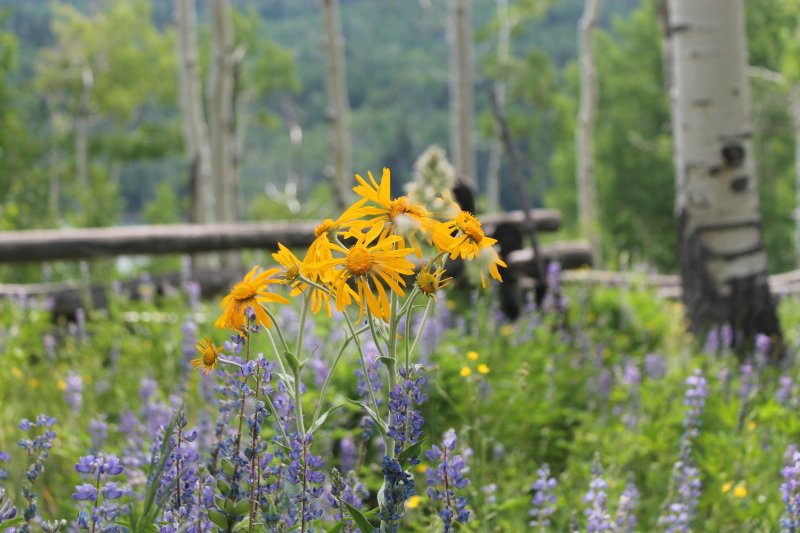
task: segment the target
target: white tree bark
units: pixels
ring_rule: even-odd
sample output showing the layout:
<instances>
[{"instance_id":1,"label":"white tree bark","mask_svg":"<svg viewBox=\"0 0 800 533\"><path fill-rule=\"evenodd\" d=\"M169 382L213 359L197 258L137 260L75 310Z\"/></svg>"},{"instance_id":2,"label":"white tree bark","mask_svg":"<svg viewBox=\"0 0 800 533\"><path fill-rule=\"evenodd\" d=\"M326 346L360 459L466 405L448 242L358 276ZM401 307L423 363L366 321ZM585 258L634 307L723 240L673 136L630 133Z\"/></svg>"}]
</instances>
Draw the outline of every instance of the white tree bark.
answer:
<instances>
[{"instance_id":1,"label":"white tree bark","mask_svg":"<svg viewBox=\"0 0 800 533\"><path fill-rule=\"evenodd\" d=\"M345 44L339 11L338 0L321 0L324 25L326 64L326 83L329 101L327 116L330 123L329 165L325 172L331 182L338 209L343 209L349 204L350 188L354 182L351 158L351 143L349 119L349 107L345 63Z\"/></svg>"},{"instance_id":2,"label":"white tree bark","mask_svg":"<svg viewBox=\"0 0 800 533\"><path fill-rule=\"evenodd\" d=\"M595 128L598 92L593 36L600 4L600 0L586 0L583 14L579 22L578 38L579 42L580 84L580 105L576 130L576 144L577 180L579 227L582 235L589 240L593 248L593 264L600 266L601 246L595 173L594 145L593 138Z\"/></svg>"},{"instance_id":3,"label":"white tree bark","mask_svg":"<svg viewBox=\"0 0 800 533\"><path fill-rule=\"evenodd\" d=\"M477 192L477 180L473 139L474 87L474 77L472 61L472 36L470 12L470 0L451 0L451 70L450 93L451 148L453 155L453 162L459 179Z\"/></svg>"},{"instance_id":4,"label":"white tree bark","mask_svg":"<svg viewBox=\"0 0 800 533\"><path fill-rule=\"evenodd\" d=\"M190 168L190 192L191 198L190 221L196 223L209 223L215 220L215 211L213 185L211 177L211 159L207 128L204 118L200 80L195 9L194 0L176 0L175 10L178 34L180 105L183 117L183 132Z\"/></svg>"},{"instance_id":5,"label":"white tree bark","mask_svg":"<svg viewBox=\"0 0 800 533\"><path fill-rule=\"evenodd\" d=\"M502 162L503 145L499 129L498 127L494 137L491 141L486 180L487 199L489 212L497 212L500 208L500 173ZM510 40L512 25L509 13L508 0L496 0L498 28L497 60L503 69L508 67L511 57L511 45ZM495 82L494 87L497 102L501 109L505 108L507 85L505 70L499 79Z\"/></svg>"},{"instance_id":6,"label":"white tree bark","mask_svg":"<svg viewBox=\"0 0 800 533\"><path fill-rule=\"evenodd\" d=\"M746 74L747 54L743 0L670 0L669 7L673 61L674 89L672 95L672 108L677 187L676 209L679 222L679 255L684 300L693 330L702 333L715 324L730 323L741 339L759 332L780 336L780 330L767 282L767 259L763 244L756 171L750 125L750 90Z\"/></svg>"}]
</instances>

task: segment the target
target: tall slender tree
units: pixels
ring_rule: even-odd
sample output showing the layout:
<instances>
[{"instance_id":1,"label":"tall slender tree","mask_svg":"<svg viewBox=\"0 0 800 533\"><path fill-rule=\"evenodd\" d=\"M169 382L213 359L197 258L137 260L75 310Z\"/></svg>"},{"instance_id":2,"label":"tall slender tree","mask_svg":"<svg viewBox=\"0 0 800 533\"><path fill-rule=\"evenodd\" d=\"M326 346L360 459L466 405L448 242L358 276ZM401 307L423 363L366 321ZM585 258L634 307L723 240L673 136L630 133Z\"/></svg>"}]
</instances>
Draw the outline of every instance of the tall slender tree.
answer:
<instances>
[{"instance_id":1,"label":"tall slender tree","mask_svg":"<svg viewBox=\"0 0 800 533\"><path fill-rule=\"evenodd\" d=\"M472 61L472 33L470 11L470 0L451 0L450 32L451 62L450 97L450 109L451 147L455 169L459 179L477 191L477 180L473 139L474 131L474 73Z\"/></svg>"},{"instance_id":2,"label":"tall slender tree","mask_svg":"<svg viewBox=\"0 0 800 533\"><path fill-rule=\"evenodd\" d=\"M326 82L329 104L326 114L330 124L329 163L326 173L331 182L338 209L343 209L349 202L350 186L353 181L351 155L351 136L349 122L350 115L345 64L345 45L339 9L338 0L321 0L324 25L326 64Z\"/></svg>"},{"instance_id":3,"label":"tall slender tree","mask_svg":"<svg viewBox=\"0 0 800 533\"><path fill-rule=\"evenodd\" d=\"M677 185L676 211L679 235L679 259L684 301L693 331L702 334L716 324L729 323L736 333L738 344L760 332L781 339L780 327L767 279L767 259L763 241L756 172L750 126L750 92L746 74L747 54L743 0L670 0L668 8L674 80L672 108Z\"/></svg>"},{"instance_id":4,"label":"tall slender tree","mask_svg":"<svg viewBox=\"0 0 800 533\"><path fill-rule=\"evenodd\" d=\"M600 0L586 0L583 14L579 22L578 29L580 76L580 103L576 131L577 184L579 221L581 233L592 244L595 265L600 265L601 248L595 173L595 160L593 136L597 110L598 92L593 37L598 15Z\"/></svg>"}]
</instances>

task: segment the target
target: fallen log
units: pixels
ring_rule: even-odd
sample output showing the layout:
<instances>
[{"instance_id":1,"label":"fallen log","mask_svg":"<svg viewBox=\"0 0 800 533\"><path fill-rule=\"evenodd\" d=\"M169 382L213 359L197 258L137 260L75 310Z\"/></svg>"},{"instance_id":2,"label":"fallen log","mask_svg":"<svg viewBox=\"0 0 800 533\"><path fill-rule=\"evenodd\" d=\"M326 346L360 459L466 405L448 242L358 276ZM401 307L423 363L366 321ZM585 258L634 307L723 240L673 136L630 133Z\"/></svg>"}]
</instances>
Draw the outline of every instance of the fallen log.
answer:
<instances>
[{"instance_id":1,"label":"fallen log","mask_svg":"<svg viewBox=\"0 0 800 533\"><path fill-rule=\"evenodd\" d=\"M242 249L277 249L278 241L291 248L308 246L314 237L314 229L318 222L305 221L283 222L272 222L218 224L208 225L186 224L50 230L31 230L4 232L0 233L0 263L28 262L62 260L84 260L125 255L186 254ZM530 210L539 231L555 231L560 227L561 219L559 211L544 209ZM488 229L502 222L522 225L524 218L522 211L487 215L481 219Z\"/></svg>"}]
</instances>

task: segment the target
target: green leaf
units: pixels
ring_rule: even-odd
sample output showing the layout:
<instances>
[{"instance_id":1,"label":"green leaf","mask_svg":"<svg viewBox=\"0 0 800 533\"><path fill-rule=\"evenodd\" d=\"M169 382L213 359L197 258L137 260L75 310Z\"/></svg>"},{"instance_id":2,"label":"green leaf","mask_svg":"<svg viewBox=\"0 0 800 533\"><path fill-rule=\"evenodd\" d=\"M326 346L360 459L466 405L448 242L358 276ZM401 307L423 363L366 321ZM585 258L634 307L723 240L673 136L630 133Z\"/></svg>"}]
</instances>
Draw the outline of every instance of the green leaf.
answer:
<instances>
[{"instance_id":1,"label":"green leaf","mask_svg":"<svg viewBox=\"0 0 800 533\"><path fill-rule=\"evenodd\" d=\"M361 401L354 400L348 399L347 401L354 404L358 405L367 412L367 414L371 417L378 427L383 436L386 436L388 430L385 423L377 414L377 413L365 403Z\"/></svg>"},{"instance_id":2,"label":"green leaf","mask_svg":"<svg viewBox=\"0 0 800 533\"><path fill-rule=\"evenodd\" d=\"M294 375L298 374L303 367L303 363L299 361L295 355L289 351L285 351L284 356Z\"/></svg>"},{"instance_id":3,"label":"green leaf","mask_svg":"<svg viewBox=\"0 0 800 533\"><path fill-rule=\"evenodd\" d=\"M24 518L21 516L17 516L17 517L8 521L4 521L2 525L2 531L6 531L12 527L18 525L22 524L24 522Z\"/></svg>"},{"instance_id":4,"label":"green leaf","mask_svg":"<svg viewBox=\"0 0 800 533\"><path fill-rule=\"evenodd\" d=\"M505 501L497 507L497 511L503 511L517 508L519 507L528 505L529 501L529 496L520 496L522 497L513 498Z\"/></svg>"},{"instance_id":5,"label":"green leaf","mask_svg":"<svg viewBox=\"0 0 800 533\"><path fill-rule=\"evenodd\" d=\"M347 509L349 513L362 533L368 533L373 532L378 528L375 528L359 510L347 503L343 502Z\"/></svg>"},{"instance_id":6,"label":"green leaf","mask_svg":"<svg viewBox=\"0 0 800 533\"><path fill-rule=\"evenodd\" d=\"M234 508L234 514L238 516L249 515L250 506L250 502L247 500L243 500L236 504Z\"/></svg>"},{"instance_id":7,"label":"green leaf","mask_svg":"<svg viewBox=\"0 0 800 533\"><path fill-rule=\"evenodd\" d=\"M207 512L209 520L224 530L227 530L228 526L228 521L226 516L222 513L218 511L210 508Z\"/></svg>"},{"instance_id":8,"label":"green leaf","mask_svg":"<svg viewBox=\"0 0 800 533\"><path fill-rule=\"evenodd\" d=\"M325 421L330 413L335 410L343 406L345 404L339 404L332 407L320 415L313 423L310 427L307 432L312 434L318 429L320 428Z\"/></svg>"},{"instance_id":9,"label":"green leaf","mask_svg":"<svg viewBox=\"0 0 800 533\"><path fill-rule=\"evenodd\" d=\"M337 523L326 532L327 533L339 533L343 528L343 521L342 523L341 521Z\"/></svg>"},{"instance_id":10,"label":"green leaf","mask_svg":"<svg viewBox=\"0 0 800 533\"><path fill-rule=\"evenodd\" d=\"M412 457L417 457L420 455L421 449L425 442L424 438L417 442L407 448L403 450L399 457L400 460L404 460L408 459Z\"/></svg>"}]
</instances>

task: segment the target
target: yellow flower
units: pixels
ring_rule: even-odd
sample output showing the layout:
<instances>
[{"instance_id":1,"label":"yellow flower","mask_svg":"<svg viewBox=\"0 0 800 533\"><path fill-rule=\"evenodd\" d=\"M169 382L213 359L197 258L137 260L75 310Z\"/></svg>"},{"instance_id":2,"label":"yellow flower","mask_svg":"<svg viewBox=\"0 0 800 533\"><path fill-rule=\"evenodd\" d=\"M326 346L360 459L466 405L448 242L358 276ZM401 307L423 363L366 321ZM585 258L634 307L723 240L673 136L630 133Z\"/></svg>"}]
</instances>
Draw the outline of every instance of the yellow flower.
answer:
<instances>
[{"instance_id":1,"label":"yellow flower","mask_svg":"<svg viewBox=\"0 0 800 533\"><path fill-rule=\"evenodd\" d=\"M472 369L469 367L464 366L466 367L462 367L459 373L460 377L469 377L472 373Z\"/></svg>"},{"instance_id":2,"label":"yellow flower","mask_svg":"<svg viewBox=\"0 0 800 533\"><path fill-rule=\"evenodd\" d=\"M60 378L57 382L57 388L62 391L64 391L66 388L66 384L65 380L61 379Z\"/></svg>"},{"instance_id":3,"label":"yellow flower","mask_svg":"<svg viewBox=\"0 0 800 533\"><path fill-rule=\"evenodd\" d=\"M741 498L745 498L747 495L747 490L743 482L737 485L734 489L734 496L741 499Z\"/></svg>"},{"instance_id":4,"label":"yellow flower","mask_svg":"<svg viewBox=\"0 0 800 533\"><path fill-rule=\"evenodd\" d=\"M721 486L721 491L723 494L729 492L732 487L732 482L727 482Z\"/></svg>"},{"instance_id":5,"label":"yellow flower","mask_svg":"<svg viewBox=\"0 0 800 533\"><path fill-rule=\"evenodd\" d=\"M290 296L295 297L306 289L307 285L299 279L301 274L305 275L304 268L304 264L287 248L282 243L278 243L279 251L272 254L273 259L283 267L281 274L283 278L282 283L290 285L292 289ZM311 309L314 314L318 313L324 302L328 316L332 315L329 303L329 293L318 288L311 286ZM312 282L324 283L318 274L310 276Z\"/></svg>"},{"instance_id":6,"label":"yellow flower","mask_svg":"<svg viewBox=\"0 0 800 533\"><path fill-rule=\"evenodd\" d=\"M365 303L371 313L387 321L391 311L385 285L400 296L404 296L402 275L413 275L413 264L405 258L413 250L406 248L398 247L402 238L394 235L375 241L383 228L376 226L368 232L358 235L357 242L348 248L337 242L328 245L331 250L344 255L330 260L307 264L306 271L310 274L331 271L330 283L336 298L336 306L341 312L355 300L359 307L359 320L363 315ZM356 291L351 288L348 282L352 277L355 281Z\"/></svg>"},{"instance_id":7,"label":"yellow flower","mask_svg":"<svg viewBox=\"0 0 800 533\"><path fill-rule=\"evenodd\" d=\"M497 241L492 238L485 236L480 221L467 211L460 211L450 223L444 224L448 232L457 231L456 237L448 249L452 258L461 258L467 260L472 260L477 258L482 265L481 272L482 287L486 286L484 267L494 279L503 282L499 273L498 266L506 267L507 266L499 257L497 253L492 247Z\"/></svg>"},{"instance_id":8,"label":"yellow flower","mask_svg":"<svg viewBox=\"0 0 800 533\"><path fill-rule=\"evenodd\" d=\"M344 228L354 221L362 217L364 214L361 209L367 200L361 199L349 207L336 220L328 219L323 220L315 229L315 239L309 247L306 256L306 261L311 262L315 262L326 261L332 259L332 254L329 246L334 239L335 241L337 235L344 232Z\"/></svg>"},{"instance_id":9,"label":"yellow flower","mask_svg":"<svg viewBox=\"0 0 800 533\"><path fill-rule=\"evenodd\" d=\"M514 330L513 326L510 324L504 324L500 329L500 334L503 336L509 336L513 334Z\"/></svg>"},{"instance_id":10,"label":"yellow flower","mask_svg":"<svg viewBox=\"0 0 800 533\"><path fill-rule=\"evenodd\" d=\"M204 338L197 342L196 347L201 356L201 357L191 360L190 365L194 368L201 368L203 373L207 375L214 369L218 361L218 357L221 352L221 347L217 347L210 339Z\"/></svg>"},{"instance_id":11,"label":"yellow flower","mask_svg":"<svg viewBox=\"0 0 800 533\"><path fill-rule=\"evenodd\" d=\"M490 372L490 368L485 364L482 363L477 366L477 371L481 374L487 374Z\"/></svg>"},{"instance_id":12,"label":"yellow flower","mask_svg":"<svg viewBox=\"0 0 800 533\"><path fill-rule=\"evenodd\" d=\"M409 509L415 509L419 507L421 500L420 496L416 495L412 495L406 502L406 507Z\"/></svg>"},{"instance_id":13,"label":"yellow flower","mask_svg":"<svg viewBox=\"0 0 800 533\"><path fill-rule=\"evenodd\" d=\"M475 351L468 351L467 354L467 358L472 361L476 361L479 357L479 354Z\"/></svg>"},{"instance_id":14,"label":"yellow flower","mask_svg":"<svg viewBox=\"0 0 800 533\"><path fill-rule=\"evenodd\" d=\"M31 389L35 389L38 388L39 384L39 380L35 378L30 378L28 381L28 385Z\"/></svg>"},{"instance_id":15,"label":"yellow flower","mask_svg":"<svg viewBox=\"0 0 800 533\"><path fill-rule=\"evenodd\" d=\"M14 378L18 379L22 378L23 375L19 368L15 367L11 367L11 373Z\"/></svg>"},{"instance_id":16,"label":"yellow flower","mask_svg":"<svg viewBox=\"0 0 800 533\"><path fill-rule=\"evenodd\" d=\"M389 168L384 168L379 185L369 171L368 173L369 183L359 175L355 175L359 185L353 188L354 192L366 200L373 202L376 206L366 206L361 210L368 219L355 221L351 224L354 232L359 232L376 225L382 226L381 238L388 236L390 232L394 231L408 238L409 243L417 256L421 257L422 251L416 236L421 231L430 242L431 230L436 223L424 207L403 196L391 200L391 177Z\"/></svg>"},{"instance_id":17,"label":"yellow flower","mask_svg":"<svg viewBox=\"0 0 800 533\"><path fill-rule=\"evenodd\" d=\"M424 473L428 470L429 466L425 463L420 463L415 467L415 471L418 473Z\"/></svg>"},{"instance_id":18,"label":"yellow flower","mask_svg":"<svg viewBox=\"0 0 800 533\"><path fill-rule=\"evenodd\" d=\"M244 278L241 282L234 285L230 293L223 300L220 306L224 311L215 323L217 327L225 329L229 328L239 331L244 329L246 322L245 311L249 306L254 311L257 323L269 328L271 327L271 322L262 304L271 302L282 303L288 303L287 299L277 294L265 291L266 285L280 283L280 279L272 278L280 269L271 269L255 275L259 266L255 266Z\"/></svg>"},{"instance_id":19,"label":"yellow flower","mask_svg":"<svg viewBox=\"0 0 800 533\"><path fill-rule=\"evenodd\" d=\"M441 279L445 269L441 267L437 268L431 273L432 264L427 264L422 268L417 276L417 285L424 294L435 301L436 301L436 292L446 285L452 278Z\"/></svg>"}]
</instances>

